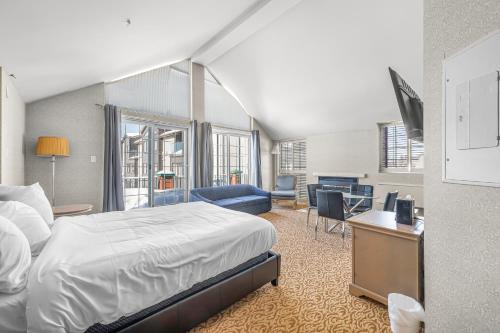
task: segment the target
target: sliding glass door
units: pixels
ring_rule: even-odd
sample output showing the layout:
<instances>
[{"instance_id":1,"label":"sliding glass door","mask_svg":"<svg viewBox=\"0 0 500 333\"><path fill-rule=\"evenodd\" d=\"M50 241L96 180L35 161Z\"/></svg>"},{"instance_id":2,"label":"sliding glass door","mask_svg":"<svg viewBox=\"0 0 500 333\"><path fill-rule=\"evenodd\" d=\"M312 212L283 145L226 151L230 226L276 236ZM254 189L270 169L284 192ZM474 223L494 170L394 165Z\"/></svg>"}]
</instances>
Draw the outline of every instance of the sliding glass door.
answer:
<instances>
[{"instance_id":1,"label":"sliding glass door","mask_svg":"<svg viewBox=\"0 0 500 333\"><path fill-rule=\"evenodd\" d=\"M173 204L186 201L187 197L187 165L186 161L185 148L186 129L161 127L155 126L153 130L154 140L154 151L152 193L153 206L160 206L169 204Z\"/></svg>"},{"instance_id":2,"label":"sliding glass door","mask_svg":"<svg viewBox=\"0 0 500 333\"><path fill-rule=\"evenodd\" d=\"M250 139L249 135L224 133L225 132L217 133L217 132L213 134L214 168L214 186L245 184L249 184L249 147Z\"/></svg>"},{"instance_id":3,"label":"sliding glass door","mask_svg":"<svg viewBox=\"0 0 500 333\"><path fill-rule=\"evenodd\" d=\"M140 122L123 118L122 125L122 167L123 173L125 209L152 207L185 202L187 198L187 178L186 133L187 129Z\"/></svg>"}]
</instances>

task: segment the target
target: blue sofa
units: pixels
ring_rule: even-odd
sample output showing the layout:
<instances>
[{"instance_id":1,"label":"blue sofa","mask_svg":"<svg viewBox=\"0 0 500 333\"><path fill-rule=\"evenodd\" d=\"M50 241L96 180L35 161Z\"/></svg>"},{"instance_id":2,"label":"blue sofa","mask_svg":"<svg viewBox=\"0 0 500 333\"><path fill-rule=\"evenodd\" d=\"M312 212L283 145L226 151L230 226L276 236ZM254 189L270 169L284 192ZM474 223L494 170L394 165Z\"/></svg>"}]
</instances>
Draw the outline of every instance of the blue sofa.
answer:
<instances>
[{"instance_id":1,"label":"blue sofa","mask_svg":"<svg viewBox=\"0 0 500 333\"><path fill-rule=\"evenodd\" d=\"M199 201L203 201L217 205L226 208L256 215L270 211L272 206L271 201L271 194L254 186L240 184L242 185L233 185L214 187L196 188L191 190L189 200L190 202Z\"/></svg>"}]
</instances>

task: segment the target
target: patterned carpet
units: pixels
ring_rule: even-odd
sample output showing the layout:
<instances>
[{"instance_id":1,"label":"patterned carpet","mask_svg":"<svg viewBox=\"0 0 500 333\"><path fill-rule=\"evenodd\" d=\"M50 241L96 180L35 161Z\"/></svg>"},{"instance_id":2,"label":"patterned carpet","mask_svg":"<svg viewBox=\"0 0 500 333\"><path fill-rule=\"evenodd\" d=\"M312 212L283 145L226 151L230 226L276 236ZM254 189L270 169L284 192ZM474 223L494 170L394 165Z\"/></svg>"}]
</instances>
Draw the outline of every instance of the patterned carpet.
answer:
<instances>
[{"instance_id":1,"label":"patterned carpet","mask_svg":"<svg viewBox=\"0 0 500 333\"><path fill-rule=\"evenodd\" d=\"M312 223L306 228L306 212L283 209L272 209L274 210L261 216L272 222L277 229L279 238L274 250L282 254L282 268L279 287L274 287L268 284L202 324L191 331L192 333L281 332L390 332L388 315L385 306L368 299L351 296L347 290L351 279L351 262L350 235L346 239L346 244L343 248L340 234L326 234L321 227L317 241L314 240L314 228ZM311 216L311 223L315 217Z\"/></svg>"}]
</instances>

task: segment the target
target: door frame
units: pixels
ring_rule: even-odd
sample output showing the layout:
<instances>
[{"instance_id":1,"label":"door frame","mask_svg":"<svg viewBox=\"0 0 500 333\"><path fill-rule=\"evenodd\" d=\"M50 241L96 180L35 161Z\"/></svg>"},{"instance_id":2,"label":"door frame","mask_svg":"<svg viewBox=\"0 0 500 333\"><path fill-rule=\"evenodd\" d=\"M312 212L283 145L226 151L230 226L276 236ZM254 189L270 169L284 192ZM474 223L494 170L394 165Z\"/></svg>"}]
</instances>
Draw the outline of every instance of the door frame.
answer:
<instances>
[{"instance_id":1,"label":"door frame","mask_svg":"<svg viewBox=\"0 0 500 333\"><path fill-rule=\"evenodd\" d=\"M217 135L221 134L227 136L227 150L224 154L224 158L227 160L226 167L228 168L226 177L227 185L231 184L230 183L230 174L231 170L230 157L230 136L237 137L241 140L241 137L246 137L248 140L247 151L248 167L247 165L248 175L248 184L250 184L251 166L250 160L251 158L251 132L244 130L233 129L217 126L213 126L212 133ZM214 150L214 159L218 157L218 154ZM241 154L239 154L238 159L240 160L239 164L241 167ZM214 177L216 171L214 167ZM218 150L218 144L217 147Z\"/></svg>"},{"instance_id":2,"label":"door frame","mask_svg":"<svg viewBox=\"0 0 500 333\"><path fill-rule=\"evenodd\" d=\"M148 153L148 164L147 168L148 172L148 207L155 207L154 196L154 178L153 171L155 160L155 144L154 129L159 128L177 129L183 131L183 158L185 182L184 183L184 202L187 202L189 191L189 146L188 142L189 138L189 126L183 124L173 123L169 121L157 120L153 120L141 117L122 114L121 119L121 123L128 122L148 126L148 143L150 147L150 151Z\"/></svg>"}]
</instances>

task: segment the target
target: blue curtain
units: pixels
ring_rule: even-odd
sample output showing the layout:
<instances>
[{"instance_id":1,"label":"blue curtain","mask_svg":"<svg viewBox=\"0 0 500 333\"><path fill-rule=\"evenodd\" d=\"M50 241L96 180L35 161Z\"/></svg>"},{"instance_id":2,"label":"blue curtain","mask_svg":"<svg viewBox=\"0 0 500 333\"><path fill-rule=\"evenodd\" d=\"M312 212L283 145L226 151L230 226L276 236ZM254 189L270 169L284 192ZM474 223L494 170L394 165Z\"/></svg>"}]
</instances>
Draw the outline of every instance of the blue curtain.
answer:
<instances>
[{"instance_id":1,"label":"blue curtain","mask_svg":"<svg viewBox=\"0 0 500 333\"><path fill-rule=\"evenodd\" d=\"M121 140L120 136L121 126L121 113L116 106L107 104L104 108L105 118L105 133L104 166L104 182L103 205L103 211L107 212L111 211L124 210L122 174L121 157Z\"/></svg>"},{"instance_id":2,"label":"blue curtain","mask_svg":"<svg viewBox=\"0 0 500 333\"><path fill-rule=\"evenodd\" d=\"M198 131L197 120L192 120L190 128L191 135L190 150L190 188L198 188L200 183L199 163L198 158Z\"/></svg>"},{"instance_id":3,"label":"blue curtain","mask_svg":"<svg viewBox=\"0 0 500 333\"><path fill-rule=\"evenodd\" d=\"M201 124L200 151L201 160L200 163L200 187L209 187L213 186L213 149L212 128L210 123L205 122Z\"/></svg>"},{"instance_id":4,"label":"blue curtain","mask_svg":"<svg viewBox=\"0 0 500 333\"><path fill-rule=\"evenodd\" d=\"M253 130L251 133L251 184L260 188L262 188L262 177L261 158L260 139L260 135L258 130Z\"/></svg>"}]
</instances>

